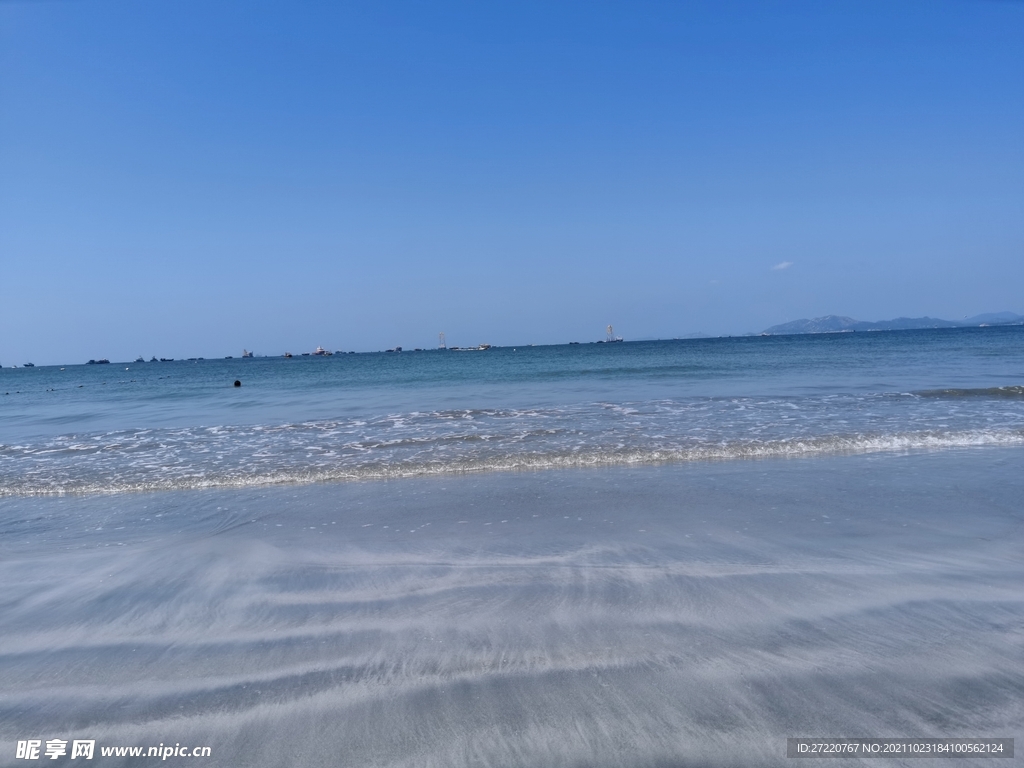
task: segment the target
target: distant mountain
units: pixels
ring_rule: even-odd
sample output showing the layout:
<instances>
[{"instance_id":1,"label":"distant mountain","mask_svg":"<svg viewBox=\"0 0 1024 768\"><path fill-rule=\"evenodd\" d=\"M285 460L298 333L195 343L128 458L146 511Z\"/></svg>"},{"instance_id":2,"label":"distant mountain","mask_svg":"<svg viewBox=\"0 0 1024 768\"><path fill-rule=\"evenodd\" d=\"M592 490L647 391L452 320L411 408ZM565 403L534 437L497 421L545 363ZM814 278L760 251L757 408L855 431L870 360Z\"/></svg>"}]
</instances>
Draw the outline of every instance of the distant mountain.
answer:
<instances>
[{"instance_id":1,"label":"distant mountain","mask_svg":"<svg viewBox=\"0 0 1024 768\"><path fill-rule=\"evenodd\" d=\"M1000 312L977 315L960 321L951 321L928 317L914 318L903 317L879 322L859 321L849 317L832 315L811 319L802 319L770 327L762 333L769 335L775 335L864 331L900 330L966 327L1000 325L1024 325L1024 316L1008 312Z\"/></svg>"},{"instance_id":2,"label":"distant mountain","mask_svg":"<svg viewBox=\"0 0 1024 768\"><path fill-rule=\"evenodd\" d=\"M848 331L854 330L859 321L843 316L830 315L813 319L802 319L789 322L766 329L764 333L774 335L814 333L824 333Z\"/></svg>"}]
</instances>

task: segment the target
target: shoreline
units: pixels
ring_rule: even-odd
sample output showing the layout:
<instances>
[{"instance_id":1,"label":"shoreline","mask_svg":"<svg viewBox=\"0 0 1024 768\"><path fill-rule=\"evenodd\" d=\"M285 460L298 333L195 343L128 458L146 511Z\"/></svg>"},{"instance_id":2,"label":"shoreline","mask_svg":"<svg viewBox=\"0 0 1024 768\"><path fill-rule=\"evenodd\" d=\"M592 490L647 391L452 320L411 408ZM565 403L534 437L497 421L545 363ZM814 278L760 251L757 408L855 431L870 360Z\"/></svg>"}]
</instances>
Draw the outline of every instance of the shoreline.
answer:
<instances>
[{"instance_id":1,"label":"shoreline","mask_svg":"<svg viewBox=\"0 0 1024 768\"><path fill-rule=\"evenodd\" d=\"M732 445L701 445L673 448L634 447L616 450L590 450L542 453L537 452L443 461L400 461L307 468L273 467L264 474L238 477L238 471L227 477L212 476L143 479L127 483L110 478L90 480L88 486L81 481L29 477L20 488L0 485L0 499L63 497L107 497L150 493L285 488L365 482L382 482L419 478L548 472L726 463L734 462L838 458L857 456L901 456L965 450L1018 449L1024 445L1024 429L1004 428L997 431L990 428L954 431L921 430L897 434L813 435L767 441L736 440Z\"/></svg>"}]
</instances>

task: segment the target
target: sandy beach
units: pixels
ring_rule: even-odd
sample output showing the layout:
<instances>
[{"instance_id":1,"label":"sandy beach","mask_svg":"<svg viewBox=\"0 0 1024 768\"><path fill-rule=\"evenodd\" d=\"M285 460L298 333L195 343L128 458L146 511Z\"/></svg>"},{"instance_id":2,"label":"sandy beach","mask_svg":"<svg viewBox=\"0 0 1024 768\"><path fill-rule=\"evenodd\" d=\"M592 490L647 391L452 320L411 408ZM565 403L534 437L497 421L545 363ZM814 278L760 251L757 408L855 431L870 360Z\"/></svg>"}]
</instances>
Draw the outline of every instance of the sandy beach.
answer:
<instances>
[{"instance_id":1,"label":"sandy beach","mask_svg":"<svg viewBox=\"0 0 1024 768\"><path fill-rule=\"evenodd\" d=\"M788 736L1018 736L1024 717L1024 517L1024 456L1017 450L979 449L919 454L732 462L602 470L482 475L267 489L1 500L3 532L31 528L33 535L7 536L0 571L5 586L0 659L0 730L3 740L95 738L98 745L208 744L208 765L495 766L783 765ZM131 758L104 757L103 765L132 764Z\"/></svg>"}]
</instances>

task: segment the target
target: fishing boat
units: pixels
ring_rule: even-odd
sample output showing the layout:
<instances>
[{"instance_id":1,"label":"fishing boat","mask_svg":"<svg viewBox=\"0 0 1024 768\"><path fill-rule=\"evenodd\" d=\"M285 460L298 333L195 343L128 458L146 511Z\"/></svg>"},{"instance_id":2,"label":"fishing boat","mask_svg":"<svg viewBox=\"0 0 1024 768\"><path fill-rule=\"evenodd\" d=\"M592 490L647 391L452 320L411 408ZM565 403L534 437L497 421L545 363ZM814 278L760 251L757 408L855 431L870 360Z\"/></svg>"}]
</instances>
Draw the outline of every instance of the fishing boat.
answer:
<instances>
[{"instance_id":1,"label":"fishing boat","mask_svg":"<svg viewBox=\"0 0 1024 768\"><path fill-rule=\"evenodd\" d=\"M253 352L243 349L243 353L242 358L253 358L254 356Z\"/></svg>"}]
</instances>

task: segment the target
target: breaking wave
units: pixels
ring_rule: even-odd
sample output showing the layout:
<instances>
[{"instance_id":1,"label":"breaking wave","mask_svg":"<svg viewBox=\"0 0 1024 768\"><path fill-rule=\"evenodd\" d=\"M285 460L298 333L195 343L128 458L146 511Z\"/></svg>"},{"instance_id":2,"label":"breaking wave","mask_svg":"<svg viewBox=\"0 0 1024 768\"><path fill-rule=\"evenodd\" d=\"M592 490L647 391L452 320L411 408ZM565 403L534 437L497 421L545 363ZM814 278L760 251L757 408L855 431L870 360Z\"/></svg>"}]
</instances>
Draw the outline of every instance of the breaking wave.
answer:
<instances>
[{"instance_id":1,"label":"breaking wave","mask_svg":"<svg viewBox=\"0 0 1024 768\"><path fill-rule=\"evenodd\" d=\"M396 414L376 418L308 422L292 424L129 430L48 438L37 442L0 445L0 496L92 494L330 482L469 473L888 452L1024 445L1024 412L1010 398L1002 408L985 405L972 407L969 399L948 407L918 393L911 395L823 396L816 398L721 398L589 404L548 408L458 410Z\"/></svg>"}]
</instances>

